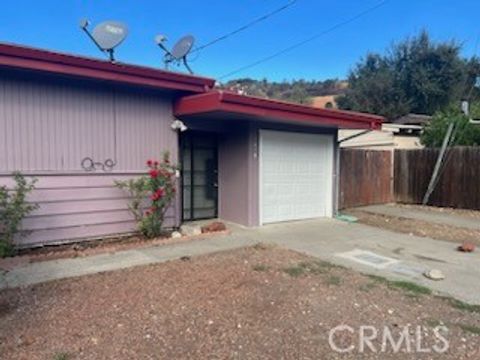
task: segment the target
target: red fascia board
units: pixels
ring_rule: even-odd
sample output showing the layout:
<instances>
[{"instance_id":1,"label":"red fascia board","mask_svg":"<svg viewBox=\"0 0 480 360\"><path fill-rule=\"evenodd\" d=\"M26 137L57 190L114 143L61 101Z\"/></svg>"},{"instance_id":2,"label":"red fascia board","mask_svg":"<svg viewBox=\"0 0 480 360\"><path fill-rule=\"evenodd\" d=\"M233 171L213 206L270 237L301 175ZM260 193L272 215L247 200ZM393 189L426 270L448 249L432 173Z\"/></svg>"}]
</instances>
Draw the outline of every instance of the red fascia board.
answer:
<instances>
[{"instance_id":1,"label":"red fascia board","mask_svg":"<svg viewBox=\"0 0 480 360\"><path fill-rule=\"evenodd\" d=\"M319 125L327 125L337 126L341 128L362 128L376 130L381 128L383 117L355 112L317 108L274 100L265 99L254 97L219 91L213 91L203 94L184 97L177 101L174 108L174 112L176 116L198 115L202 113L221 112L228 112L249 115L253 117L273 118L295 122L306 122L315 123Z\"/></svg>"},{"instance_id":2,"label":"red fascia board","mask_svg":"<svg viewBox=\"0 0 480 360\"><path fill-rule=\"evenodd\" d=\"M7 44L0 44L0 66L51 73L69 76L73 76L145 86L166 89L177 90L201 93L214 86L215 80L207 78L164 71L146 67L116 63L71 55L62 54L48 51Z\"/></svg>"}]
</instances>

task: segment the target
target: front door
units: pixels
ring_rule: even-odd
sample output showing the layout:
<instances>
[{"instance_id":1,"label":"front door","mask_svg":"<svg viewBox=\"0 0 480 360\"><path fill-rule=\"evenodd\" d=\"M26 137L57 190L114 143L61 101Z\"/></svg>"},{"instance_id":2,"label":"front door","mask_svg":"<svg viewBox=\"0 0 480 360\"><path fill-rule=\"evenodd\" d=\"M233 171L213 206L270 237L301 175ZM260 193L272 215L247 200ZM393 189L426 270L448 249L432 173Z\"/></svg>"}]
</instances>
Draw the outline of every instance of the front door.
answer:
<instances>
[{"instance_id":1,"label":"front door","mask_svg":"<svg viewBox=\"0 0 480 360\"><path fill-rule=\"evenodd\" d=\"M182 176L183 221L212 218L217 217L218 184L217 145L217 138L215 134L190 131L181 134Z\"/></svg>"}]
</instances>

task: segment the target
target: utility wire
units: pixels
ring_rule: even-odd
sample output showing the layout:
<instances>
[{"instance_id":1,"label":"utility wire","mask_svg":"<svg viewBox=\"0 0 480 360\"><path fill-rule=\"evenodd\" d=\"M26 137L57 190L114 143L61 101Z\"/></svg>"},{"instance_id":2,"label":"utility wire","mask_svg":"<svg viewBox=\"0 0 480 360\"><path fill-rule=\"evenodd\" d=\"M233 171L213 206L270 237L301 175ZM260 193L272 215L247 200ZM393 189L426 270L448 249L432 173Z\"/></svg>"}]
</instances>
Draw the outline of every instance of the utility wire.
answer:
<instances>
[{"instance_id":1,"label":"utility wire","mask_svg":"<svg viewBox=\"0 0 480 360\"><path fill-rule=\"evenodd\" d=\"M283 49L268 56L234 70L219 77L218 79L223 79L244 71L282 55L317 39L353 22L366 15L385 5L389 0L383 0L378 4L361 12L354 16L344 21L338 23L334 25L320 33L313 36Z\"/></svg>"},{"instance_id":2,"label":"utility wire","mask_svg":"<svg viewBox=\"0 0 480 360\"><path fill-rule=\"evenodd\" d=\"M299 0L290 0L289 2L282 6L274 10L273 11L253 20L246 24L226 34L214 39L209 42L195 48L191 53L198 52L206 48L226 39L241 32L246 30L251 27L285 10L295 4Z\"/></svg>"}]
</instances>

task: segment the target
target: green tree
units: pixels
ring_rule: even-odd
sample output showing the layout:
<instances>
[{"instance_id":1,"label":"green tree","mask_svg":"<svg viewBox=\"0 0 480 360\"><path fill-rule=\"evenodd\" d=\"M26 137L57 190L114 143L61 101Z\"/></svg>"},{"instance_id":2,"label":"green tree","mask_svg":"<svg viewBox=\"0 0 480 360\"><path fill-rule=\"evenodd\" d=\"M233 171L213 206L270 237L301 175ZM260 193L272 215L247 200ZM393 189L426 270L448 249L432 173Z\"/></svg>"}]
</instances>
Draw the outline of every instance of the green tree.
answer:
<instances>
[{"instance_id":1,"label":"green tree","mask_svg":"<svg viewBox=\"0 0 480 360\"><path fill-rule=\"evenodd\" d=\"M480 145L480 127L471 123L468 117L462 113L458 106L451 106L446 109L435 114L429 124L425 129L421 137L421 143L428 147L440 147L442 143L450 123L454 122L454 128L452 145L476 146ZM477 104L473 107L477 112L480 108L480 104Z\"/></svg>"},{"instance_id":2,"label":"green tree","mask_svg":"<svg viewBox=\"0 0 480 360\"><path fill-rule=\"evenodd\" d=\"M344 96L338 100L340 108L374 113L382 115L391 120L408 113L432 114L446 107L454 101L458 101L462 98L464 90L472 80L472 76L468 77L475 64L471 64L460 56L461 47L454 41L436 43L431 40L427 32L422 31L419 35L396 44L384 55L376 54L370 54L358 64L350 73L348 78L349 88Z\"/></svg>"}]
</instances>

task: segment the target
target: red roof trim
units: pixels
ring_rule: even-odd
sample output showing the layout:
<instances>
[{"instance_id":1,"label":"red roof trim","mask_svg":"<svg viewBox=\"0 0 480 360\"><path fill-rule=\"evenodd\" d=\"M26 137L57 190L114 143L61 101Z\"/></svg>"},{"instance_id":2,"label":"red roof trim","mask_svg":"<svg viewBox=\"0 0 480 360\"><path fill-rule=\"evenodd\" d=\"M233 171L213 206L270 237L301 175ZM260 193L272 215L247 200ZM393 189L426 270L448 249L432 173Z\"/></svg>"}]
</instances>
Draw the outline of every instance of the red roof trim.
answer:
<instances>
[{"instance_id":1,"label":"red roof trim","mask_svg":"<svg viewBox=\"0 0 480 360\"><path fill-rule=\"evenodd\" d=\"M323 109L280 101L240 95L239 94L220 91L211 91L206 93L184 97L178 100L174 107L174 112L176 116L180 116L196 115L204 113L221 112L228 112L250 116L279 119L279 121L300 122L307 122L327 126L334 126L342 128L362 128L375 130L380 129L384 117L362 113L330 109Z\"/></svg>"},{"instance_id":2,"label":"red roof trim","mask_svg":"<svg viewBox=\"0 0 480 360\"><path fill-rule=\"evenodd\" d=\"M177 73L139 66L123 64L77 56L64 54L9 44L0 44L0 66L45 72L56 74L123 83L172 90L177 90L201 93L214 86L216 80L208 78Z\"/></svg>"}]
</instances>

